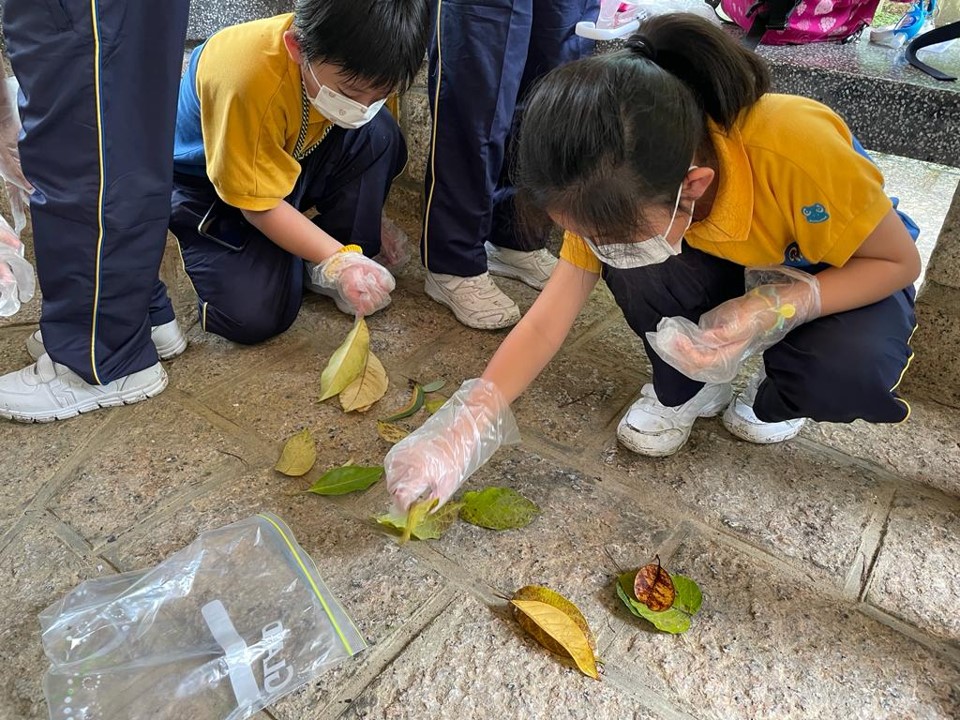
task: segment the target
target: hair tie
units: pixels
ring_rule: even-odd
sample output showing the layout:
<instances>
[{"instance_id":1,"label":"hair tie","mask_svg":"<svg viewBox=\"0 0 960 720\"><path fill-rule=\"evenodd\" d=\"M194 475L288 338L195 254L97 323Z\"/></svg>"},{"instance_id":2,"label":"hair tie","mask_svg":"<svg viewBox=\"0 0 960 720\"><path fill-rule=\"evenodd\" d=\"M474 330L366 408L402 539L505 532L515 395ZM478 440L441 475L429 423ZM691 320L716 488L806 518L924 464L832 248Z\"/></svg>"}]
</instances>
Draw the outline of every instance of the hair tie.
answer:
<instances>
[{"instance_id":1,"label":"hair tie","mask_svg":"<svg viewBox=\"0 0 960 720\"><path fill-rule=\"evenodd\" d=\"M638 57L644 58L656 63L656 50L649 40L639 32L630 36L626 42L626 48Z\"/></svg>"}]
</instances>

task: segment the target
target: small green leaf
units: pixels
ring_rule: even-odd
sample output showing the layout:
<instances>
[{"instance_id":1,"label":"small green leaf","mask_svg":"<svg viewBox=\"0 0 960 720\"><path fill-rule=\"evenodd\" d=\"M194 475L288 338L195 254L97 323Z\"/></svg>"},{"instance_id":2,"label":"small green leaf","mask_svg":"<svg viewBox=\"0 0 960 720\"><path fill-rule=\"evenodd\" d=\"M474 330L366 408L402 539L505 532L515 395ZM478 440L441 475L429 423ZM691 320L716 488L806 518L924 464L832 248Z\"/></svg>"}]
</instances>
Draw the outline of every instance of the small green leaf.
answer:
<instances>
[{"instance_id":1,"label":"small green leaf","mask_svg":"<svg viewBox=\"0 0 960 720\"><path fill-rule=\"evenodd\" d=\"M424 406L428 413L432 415L436 413L447 401L447 398L437 398L425 402Z\"/></svg>"},{"instance_id":2,"label":"small green leaf","mask_svg":"<svg viewBox=\"0 0 960 720\"><path fill-rule=\"evenodd\" d=\"M438 539L456 522L462 503L449 502L434 513L428 515L418 522L416 527L410 530L410 534L420 540ZM404 533L407 527L408 517L391 512L376 518L378 523Z\"/></svg>"},{"instance_id":3,"label":"small green leaf","mask_svg":"<svg viewBox=\"0 0 960 720\"><path fill-rule=\"evenodd\" d=\"M412 389L411 397L408 404L391 415L382 419L383 422L392 423L409 417L413 415L423 407L425 398L422 386L416 385Z\"/></svg>"},{"instance_id":4,"label":"small green leaf","mask_svg":"<svg viewBox=\"0 0 960 720\"><path fill-rule=\"evenodd\" d=\"M699 610L702 604L703 597L699 586L691 578L681 575L671 575L676 592L676 596L673 607L692 615L696 614Z\"/></svg>"},{"instance_id":5,"label":"small green leaf","mask_svg":"<svg viewBox=\"0 0 960 720\"><path fill-rule=\"evenodd\" d=\"M275 466L275 470L290 477L299 477L307 473L313 466L316 460L316 445L309 429L305 429L286 440L282 453Z\"/></svg>"},{"instance_id":6,"label":"small green leaf","mask_svg":"<svg viewBox=\"0 0 960 720\"><path fill-rule=\"evenodd\" d=\"M440 390L445 386L446 382L441 379L425 384L422 387L424 393L431 393L436 392Z\"/></svg>"},{"instance_id":7,"label":"small green leaf","mask_svg":"<svg viewBox=\"0 0 960 720\"><path fill-rule=\"evenodd\" d=\"M487 488L478 492L469 492L464 495L461 516L464 521L478 526L496 530L506 530L524 527L530 524L541 511L537 505L510 488Z\"/></svg>"},{"instance_id":8,"label":"small green leaf","mask_svg":"<svg viewBox=\"0 0 960 720\"><path fill-rule=\"evenodd\" d=\"M369 467L349 465L332 469L323 475L308 491L319 495L332 496L342 495L367 489L380 480L384 472L383 467Z\"/></svg>"}]
</instances>

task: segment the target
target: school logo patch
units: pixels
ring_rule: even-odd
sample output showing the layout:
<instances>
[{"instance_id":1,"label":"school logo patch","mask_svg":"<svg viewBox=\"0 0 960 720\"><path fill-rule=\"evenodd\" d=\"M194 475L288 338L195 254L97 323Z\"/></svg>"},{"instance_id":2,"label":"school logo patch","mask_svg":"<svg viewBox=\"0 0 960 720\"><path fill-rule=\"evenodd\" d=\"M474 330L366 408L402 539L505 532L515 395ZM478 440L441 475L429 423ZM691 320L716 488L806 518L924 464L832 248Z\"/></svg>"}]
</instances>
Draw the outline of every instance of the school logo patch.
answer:
<instances>
[{"instance_id":1,"label":"school logo patch","mask_svg":"<svg viewBox=\"0 0 960 720\"><path fill-rule=\"evenodd\" d=\"M828 220L830 216L825 207L821 203L816 203L802 208L802 213L807 222L814 224L822 223Z\"/></svg>"}]
</instances>

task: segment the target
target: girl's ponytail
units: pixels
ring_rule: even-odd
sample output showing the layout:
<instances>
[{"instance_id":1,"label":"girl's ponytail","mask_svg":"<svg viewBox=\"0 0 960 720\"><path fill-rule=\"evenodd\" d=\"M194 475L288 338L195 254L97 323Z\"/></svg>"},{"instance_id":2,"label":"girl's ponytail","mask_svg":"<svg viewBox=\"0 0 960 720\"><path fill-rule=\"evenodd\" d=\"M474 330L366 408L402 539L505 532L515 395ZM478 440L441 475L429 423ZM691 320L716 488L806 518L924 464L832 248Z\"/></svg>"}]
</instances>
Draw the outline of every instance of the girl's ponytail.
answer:
<instances>
[{"instance_id":1,"label":"girl's ponytail","mask_svg":"<svg viewBox=\"0 0 960 720\"><path fill-rule=\"evenodd\" d=\"M698 16L686 13L668 13L650 17L642 22L638 31L626 41L626 47L635 57L650 61L679 79L690 88L705 113L723 128L729 129L742 111L755 103L770 87L770 77L766 64L754 53L741 46L736 40L721 28Z\"/></svg>"}]
</instances>

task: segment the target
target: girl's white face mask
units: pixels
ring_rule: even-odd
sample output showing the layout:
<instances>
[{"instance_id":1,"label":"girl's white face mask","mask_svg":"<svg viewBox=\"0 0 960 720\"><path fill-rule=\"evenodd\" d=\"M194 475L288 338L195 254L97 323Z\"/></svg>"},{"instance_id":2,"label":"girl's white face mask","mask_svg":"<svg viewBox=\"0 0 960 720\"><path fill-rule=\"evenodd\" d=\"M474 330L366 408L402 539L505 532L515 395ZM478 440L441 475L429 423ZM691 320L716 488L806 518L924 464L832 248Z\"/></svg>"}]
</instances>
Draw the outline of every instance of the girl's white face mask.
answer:
<instances>
[{"instance_id":1,"label":"girl's white face mask","mask_svg":"<svg viewBox=\"0 0 960 720\"><path fill-rule=\"evenodd\" d=\"M378 101L369 106L363 105L321 84L308 62L305 66L319 87L317 95L309 98L312 104L322 115L335 124L346 129L357 129L370 122L385 104L386 99Z\"/></svg>"},{"instance_id":2,"label":"girl's white face mask","mask_svg":"<svg viewBox=\"0 0 960 720\"><path fill-rule=\"evenodd\" d=\"M667 239L677 216L683 187L681 183L669 225L663 232L646 240L627 243L615 243L597 246L589 238L583 237L584 241L599 260L603 263L617 269L631 269L661 263L680 253L681 249L680 242L674 247ZM694 203L692 203L688 222L684 232L692 225ZM698 167L690 166L688 173Z\"/></svg>"}]
</instances>

